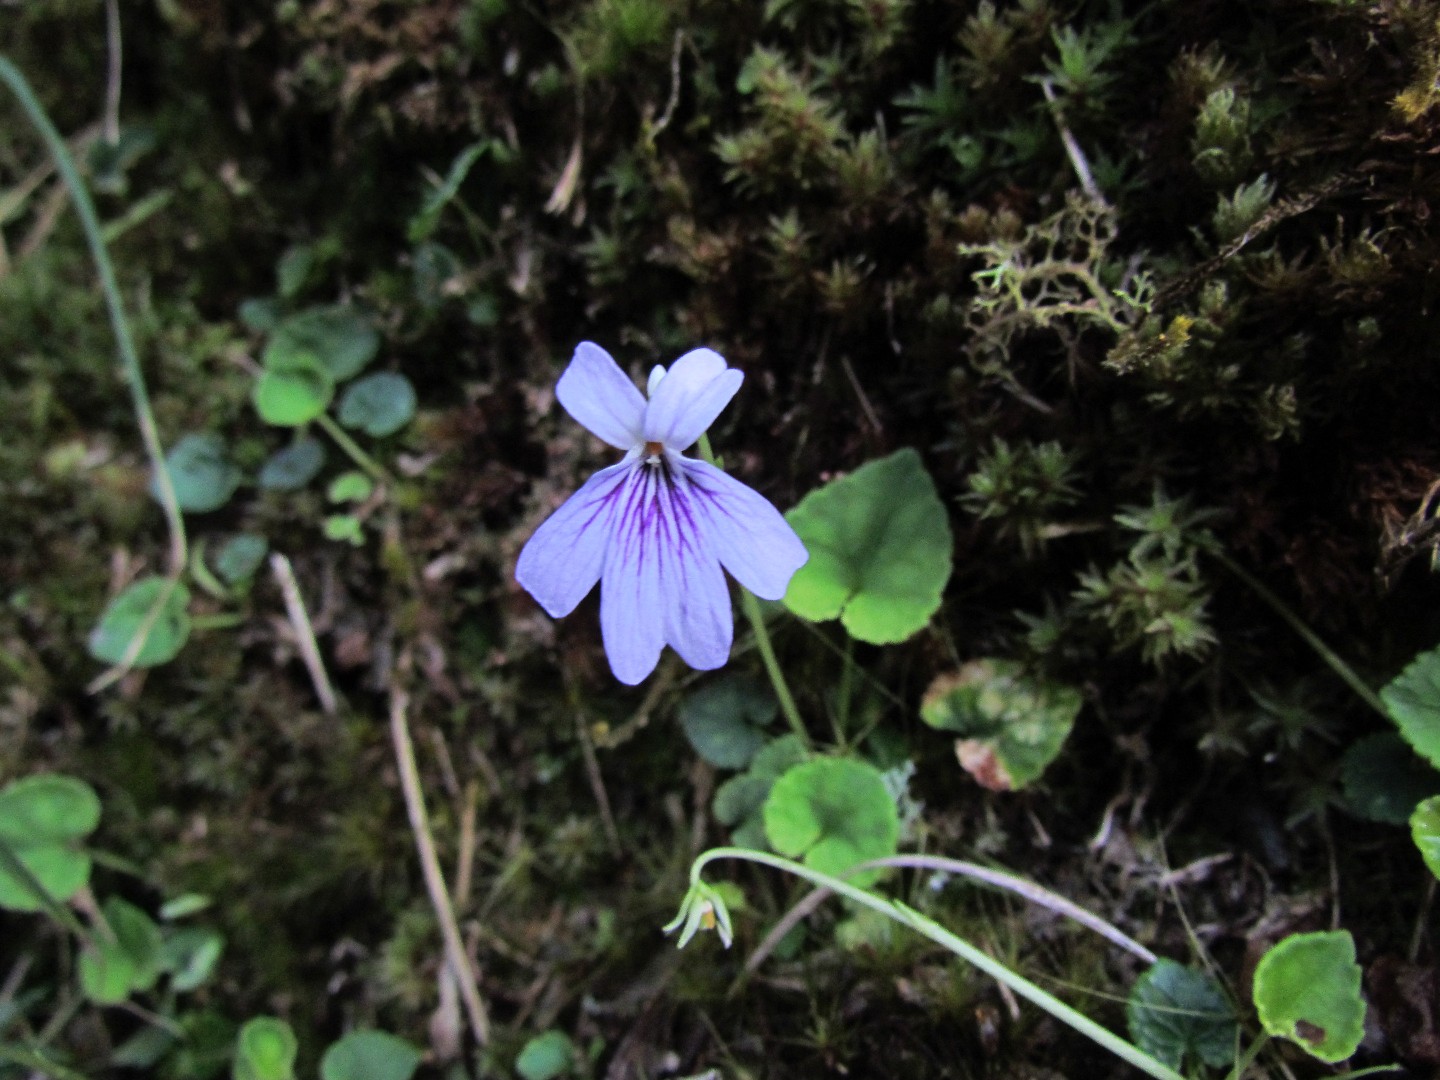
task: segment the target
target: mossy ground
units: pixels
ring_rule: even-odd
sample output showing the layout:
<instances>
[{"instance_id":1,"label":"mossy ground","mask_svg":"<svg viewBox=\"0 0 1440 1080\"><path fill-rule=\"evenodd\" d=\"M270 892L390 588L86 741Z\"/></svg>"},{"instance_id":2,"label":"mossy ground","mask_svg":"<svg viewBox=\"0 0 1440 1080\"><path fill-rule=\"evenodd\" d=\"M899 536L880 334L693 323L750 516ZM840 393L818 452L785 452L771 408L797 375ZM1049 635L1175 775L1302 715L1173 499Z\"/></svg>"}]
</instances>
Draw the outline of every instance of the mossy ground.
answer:
<instances>
[{"instance_id":1,"label":"mossy ground","mask_svg":"<svg viewBox=\"0 0 1440 1080\"><path fill-rule=\"evenodd\" d=\"M106 807L98 844L141 872L101 871L101 884L146 905L185 891L209 894L228 946L216 979L184 1006L187 1025L281 1014L298 1030L307 1063L347 1027L374 1025L427 1045L443 952L419 873L387 735L388 693L403 679L443 865L471 867L457 906L496 1030L476 1069L504 1076L527 1037L556 1026L595 1051L595 1075L1107 1076L1123 1070L1087 1042L1000 999L990 983L900 931L836 945L837 909L812 916L800 946L744 979L743 959L800 892L769 874L735 871L748 899L731 953L706 937L679 955L657 932L679 903L690 858L725 835L708 814L715 779L673 723L675 705L701 678L668 661L649 687L620 688L605 667L593 601L555 625L511 581L515 553L545 512L607 457L551 406L553 379L579 339L600 341L635 372L705 341L747 372L744 393L713 435L730 468L786 508L827 477L902 446L918 447L953 515L957 568L940 617L904 647L856 649L884 753L917 761L918 843L935 853L994 859L1096 911L1166 955L1189 960L1194 935L1238 986L1260 941L1338 920L1357 935L1363 963L1407 952L1429 901L1422 867L1404 831L1349 816L1337 780L1344 749L1381 726L1255 593L1207 554L1216 546L1260 578L1376 686L1440 637L1429 547L1401 536L1440 471L1435 427L1439 164L1434 152L1439 5L1424 0L1074 4L771 0L770 4L345 0L236 5L160 2L123 6L122 127L154 136L99 205L121 228L111 244L164 436L218 431L249 469L284 442L248 402L259 338L237 318L244 301L277 294L276 261L301 249L311 261L292 302L355 302L383 332L380 366L406 373L420 392L417 421L370 451L407 477L408 502L375 513L358 548L321 538L322 491L282 496L247 487L223 510L191 519L196 541L256 530L292 558L344 708L323 716L270 577L229 606L237 625L198 632L175 662L93 695L84 638L117 585L164 562L163 528L85 246L15 102L0 101L5 263L0 273L0 663L0 779L48 768L87 778ZM983 655L1014 656L1083 687L1088 707L1060 759L1033 790L998 796L975 787L914 709L933 676ZM911 901L1117 1028L1134 969L1106 947L1001 896L897 880ZM8 50L78 150L94 142L106 92L105 6L98 0L35 0L6 12ZM781 657L821 730L844 646L837 627L778 626ZM35 919L1 914L0 966L34 964L36 985L64 985L57 932ZM94 1077L140 1020L117 1012L77 1019L62 1040ZM428 232L412 221L459 153L486 146ZM760 669L743 635L732 666Z\"/></svg>"}]
</instances>

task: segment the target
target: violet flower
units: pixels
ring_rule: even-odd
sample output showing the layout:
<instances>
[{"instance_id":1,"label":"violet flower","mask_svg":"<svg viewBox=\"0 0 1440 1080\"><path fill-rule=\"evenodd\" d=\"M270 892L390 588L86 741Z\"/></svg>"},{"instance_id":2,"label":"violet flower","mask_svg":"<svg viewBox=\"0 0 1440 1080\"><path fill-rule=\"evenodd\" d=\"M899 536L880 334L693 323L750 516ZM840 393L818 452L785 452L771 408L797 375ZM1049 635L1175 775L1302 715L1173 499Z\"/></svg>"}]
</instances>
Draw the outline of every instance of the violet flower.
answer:
<instances>
[{"instance_id":1,"label":"violet flower","mask_svg":"<svg viewBox=\"0 0 1440 1080\"><path fill-rule=\"evenodd\" d=\"M581 342L556 387L556 398L575 420L626 456L618 463L598 472L538 528L519 555L515 578L553 618L565 616L601 581L601 627L606 652L616 678L635 686L651 673L667 643L693 668L707 670L722 666L729 657L733 634L731 602L722 566L754 595L778 600L809 555L793 529L766 499L711 464L681 455L702 435L739 389L744 377L713 350L701 348L684 354L669 369L656 365L648 379L648 402L607 352L591 342Z\"/></svg>"}]
</instances>

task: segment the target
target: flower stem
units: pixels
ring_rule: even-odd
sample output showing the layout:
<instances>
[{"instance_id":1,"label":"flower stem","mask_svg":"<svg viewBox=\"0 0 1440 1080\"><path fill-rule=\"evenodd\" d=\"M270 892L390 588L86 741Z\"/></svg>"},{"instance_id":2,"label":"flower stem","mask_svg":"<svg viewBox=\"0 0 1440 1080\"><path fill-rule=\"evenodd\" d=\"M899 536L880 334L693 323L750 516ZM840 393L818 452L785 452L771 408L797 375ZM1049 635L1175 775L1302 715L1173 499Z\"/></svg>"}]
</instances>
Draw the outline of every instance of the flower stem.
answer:
<instances>
[{"instance_id":1,"label":"flower stem","mask_svg":"<svg viewBox=\"0 0 1440 1080\"><path fill-rule=\"evenodd\" d=\"M150 611L141 622L119 662L88 686L93 694L121 677L132 667L187 564L187 543L183 519L161 444L144 377L130 331L113 265L110 259L96 210L67 146L19 69L6 58L0 55L0 78L13 92L34 128L41 136L72 199L96 269L142 439L154 473L157 494L167 522L170 544L168 580L172 584L157 597Z\"/></svg>"},{"instance_id":2,"label":"flower stem","mask_svg":"<svg viewBox=\"0 0 1440 1080\"><path fill-rule=\"evenodd\" d=\"M1317 635L1275 594L1260 581L1219 550L1210 550L1211 555L1250 588L1280 616L1365 703L1389 720L1390 714L1380 697L1362 681L1356 672Z\"/></svg>"},{"instance_id":3,"label":"flower stem","mask_svg":"<svg viewBox=\"0 0 1440 1080\"><path fill-rule=\"evenodd\" d=\"M321 413L316 419L317 423L344 452L366 473L378 483L393 487L393 477L369 455L327 414Z\"/></svg>"},{"instance_id":4,"label":"flower stem","mask_svg":"<svg viewBox=\"0 0 1440 1080\"><path fill-rule=\"evenodd\" d=\"M808 751L812 745L803 720L777 659L766 627L758 599L741 585L740 592L742 609L751 627L756 644L773 687L782 712L794 733ZM698 443L702 459L720 468L706 434L702 434Z\"/></svg>"},{"instance_id":5,"label":"flower stem","mask_svg":"<svg viewBox=\"0 0 1440 1080\"><path fill-rule=\"evenodd\" d=\"M700 883L704 866L715 859L730 858L754 862L785 871L840 894L857 903L908 926L976 966L996 980L1143 1072L1160 1080L1185 1080L1182 1075L1084 1015L960 937L946 930L933 920L900 901L889 899L787 859L751 849L729 847L708 850L698 857L691 868L692 887Z\"/></svg>"}]
</instances>

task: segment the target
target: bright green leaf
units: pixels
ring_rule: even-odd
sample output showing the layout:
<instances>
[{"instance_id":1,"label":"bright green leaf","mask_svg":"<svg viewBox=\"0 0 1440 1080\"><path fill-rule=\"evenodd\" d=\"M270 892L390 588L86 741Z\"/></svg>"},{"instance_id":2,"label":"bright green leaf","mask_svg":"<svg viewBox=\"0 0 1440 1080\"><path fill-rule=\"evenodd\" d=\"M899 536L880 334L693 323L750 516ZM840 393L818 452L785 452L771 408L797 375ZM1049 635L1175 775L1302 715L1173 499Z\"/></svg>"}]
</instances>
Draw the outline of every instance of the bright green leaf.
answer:
<instances>
[{"instance_id":1,"label":"bright green leaf","mask_svg":"<svg viewBox=\"0 0 1440 1080\"><path fill-rule=\"evenodd\" d=\"M1237 1049L1238 1023L1220 987L1208 973L1161 958L1135 982L1127 1003L1127 1019L1132 1038L1141 1049L1179 1071L1184 1058L1199 1059L1216 1068L1232 1064Z\"/></svg>"},{"instance_id":2,"label":"bright green leaf","mask_svg":"<svg viewBox=\"0 0 1440 1080\"><path fill-rule=\"evenodd\" d=\"M332 384L342 382L357 374L375 358L379 347L379 337L369 319L353 308L345 305L308 308L286 318L275 328L263 355L265 368L284 366L303 356L314 358L329 372Z\"/></svg>"},{"instance_id":3,"label":"bright green leaf","mask_svg":"<svg viewBox=\"0 0 1440 1080\"><path fill-rule=\"evenodd\" d=\"M246 1022L239 1031L232 1071L232 1080L293 1080L295 1062L298 1051L298 1042L289 1024L275 1017L256 1017Z\"/></svg>"},{"instance_id":4,"label":"bright green leaf","mask_svg":"<svg viewBox=\"0 0 1440 1080\"><path fill-rule=\"evenodd\" d=\"M879 644L903 641L924 627L938 608L951 571L953 541L947 513L917 452L908 448L861 467L853 473L812 492L786 515L809 551L809 560L793 577L783 602L795 614L813 621L839 617L846 630L856 639Z\"/></svg>"},{"instance_id":5,"label":"bright green leaf","mask_svg":"<svg viewBox=\"0 0 1440 1080\"><path fill-rule=\"evenodd\" d=\"M391 372L377 372L358 380L347 388L340 401L338 417L341 423L348 428L361 430L373 437L385 437L403 428L413 417L416 409L416 395L413 385L404 375Z\"/></svg>"},{"instance_id":6,"label":"bright green leaf","mask_svg":"<svg viewBox=\"0 0 1440 1080\"><path fill-rule=\"evenodd\" d=\"M334 541L345 541L357 547L364 543L362 525L359 519L353 515L343 514L337 514L326 517L322 523L323 532L327 539Z\"/></svg>"},{"instance_id":7,"label":"bright green leaf","mask_svg":"<svg viewBox=\"0 0 1440 1080\"><path fill-rule=\"evenodd\" d=\"M409 1043L390 1034L374 1030L363 1030L350 1033L331 1045L322 1058L320 1072L322 1080L410 1080L423 1057L421 1052Z\"/></svg>"},{"instance_id":8,"label":"bright green leaf","mask_svg":"<svg viewBox=\"0 0 1440 1080\"><path fill-rule=\"evenodd\" d=\"M374 489L374 483L365 473L358 471L349 471L336 477L328 486L327 497L332 503L351 502L362 502L369 498Z\"/></svg>"},{"instance_id":9,"label":"bright green leaf","mask_svg":"<svg viewBox=\"0 0 1440 1080\"><path fill-rule=\"evenodd\" d=\"M1414 750L1436 767L1440 769L1440 648L1419 655L1394 679L1380 691L1380 696L1401 734Z\"/></svg>"},{"instance_id":10,"label":"bright green leaf","mask_svg":"<svg viewBox=\"0 0 1440 1080\"><path fill-rule=\"evenodd\" d=\"M317 439L305 437L277 451L266 460L258 476L258 484L262 489L287 492L301 489L317 476L325 464L326 454L324 445Z\"/></svg>"},{"instance_id":11,"label":"bright green leaf","mask_svg":"<svg viewBox=\"0 0 1440 1080\"><path fill-rule=\"evenodd\" d=\"M313 355L301 353L267 366L261 373L252 393L252 400L259 416L267 423L283 427L294 427L310 422L323 413L333 397L335 382L331 374Z\"/></svg>"},{"instance_id":12,"label":"bright green leaf","mask_svg":"<svg viewBox=\"0 0 1440 1080\"><path fill-rule=\"evenodd\" d=\"M1391 824L1405 824L1418 803L1430 796L1440 794L1440 774L1417 756L1400 736L1392 732L1381 732L1361 739L1347 749L1341 761L1341 780L1345 801L1353 812L1366 819Z\"/></svg>"},{"instance_id":13,"label":"bright green leaf","mask_svg":"<svg viewBox=\"0 0 1440 1080\"><path fill-rule=\"evenodd\" d=\"M214 559L215 570L226 583L232 586L251 579L259 568L269 550L268 541L262 536L246 533L233 535L219 550Z\"/></svg>"},{"instance_id":14,"label":"bright green leaf","mask_svg":"<svg viewBox=\"0 0 1440 1080\"><path fill-rule=\"evenodd\" d=\"M1410 818L1410 824L1414 841L1426 865L1435 877L1440 878L1440 796L1434 796L1420 803L1415 809Z\"/></svg>"},{"instance_id":15,"label":"bright green leaf","mask_svg":"<svg viewBox=\"0 0 1440 1080\"><path fill-rule=\"evenodd\" d=\"M879 771L867 763L853 759L821 758L794 766L775 782L764 805L764 827L771 846L783 856L801 858L807 866L824 873L838 875L858 863L895 854L899 833L898 812ZM879 871L869 871L847 878L862 886L878 879Z\"/></svg>"},{"instance_id":16,"label":"bright green leaf","mask_svg":"<svg viewBox=\"0 0 1440 1080\"><path fill-rule=\"evenodd\" d=\"M1261 959L1254 973L1253 996L1260 1022L1269 1035L1291 1039L1315 1057L1333 1065L1354 1054L1363 1036L1365 1005L1360 993L1362 974L1351 935L1344 930L1290 935L1272 947Z\"/></svg>"},{"instance_id":17,"label":"bright green leaf","mask_svg":"<svg viewBox=\"0 0 1440 1080\"><path fill-rule=\"evenodd\" d=\"M117 897L111 897L101 906L105 925L96 927L92 935L93 949L88 947L81 953L78 964L80 983L88 998L98 1004L117 1004L127 999L132 992L148 990L155 985L161 970L163 939L159 928L144 911Z\"/></svg>"},{"instance_id":18,"label":"bright green leaf","mask_svg":"<svg viewBox=\"0 0 1440 1080\"><path fill-rule=\"evenodd\" d=\"M118 664L125 658L133 639L145 632L144 641L133 661L133 666L139 668L155 666L172 660L188 638L190 632L189 591L183 584L156 576L137 579L110 602L88 640L88 648L92 657L105 663ZM163 597L163 604L154 619L150 621L151 611Z\"/></svg>"},{"instance_id":19,"label":"bright green leaf","mask_svg":"<svg viewBox=\"0 0 1440 1080\"><path fill-rule=\"evenodd\" d=\"M768 850L763 821L763 808L774 782L791 767L808 759L807 750L796 735L788 734L766 744L754 755L746 772L731 778L717 788L711 808L718 821L732 830L731 838L734 845L759 850Z\"/></svg>"},{"instance_id":20,"label":"bright green leaf","mask_svg":"<svg viewBox=\"0 0 1440 1080\"><path fill-rule=\"evenodd\" d=\"M166 455L165 461L177 503L182 511L200 513L216 510L228 502L240 484L241 472L231 459L225 440L215 433L191 433L182 437ZM150 489L153 496L160 498L158 478L152 478Z\"/></svg>"},{"instance_id":21,"label":"bright green leaf","mask_svg":"<svg viewBox=\"0 0 1440 1080\"><path fill-rule=\"evenodd\" d=\"M679 708L679 717L686 736L697 753L706 761L717 768L744 769L767 740L762 727L775 718L778 707L773 696L744 677L728 677L710 684L685 700Z\"/></svg>"},{"instance_id":22,"label":"bright green leaf","mask_svg":"<svg viewBox=\"0 0 1440 1080\"><path fill-rule=\"evenodd\" d=\"M957 673L936 678L921 703L921 718L932 727L960 735L955 747L962 766L982 785L993 790L1018 790L1037 778L1059 752L1084 701L1077 689L1032 677L1016 661L988 658L968 662Z\"/></svg>"},{"instance_id":23,"label":"bright green leaf","mask_svg":"<svg viewBox=\"0 0 1440 1080\"><path fill-rule=\"evenodd\" d=\"M532 1038L525 1044L515 1062L515 1071L525 1080L553 1080L571 1071L574 1061L574 1046L568 1035L563 1031L552 1029Z\"/></svg>"},{"instance_id":24,"label":"bright green leaf","mask_svg":"<svg viewBox=\"0 0 1440 1080\"><path fill-rule=\"evenodd\" d=\"M91 866L90 857L78 848L79 842L98 826L101 805L91 786L77 779L57 774L39 774L14 780L0 790L0 840L55 902L65 902L88 882ZM0 867L0 908L26 912L41 911L47 904L33 892L31 884Z\"/></svg>"}]
</instances>

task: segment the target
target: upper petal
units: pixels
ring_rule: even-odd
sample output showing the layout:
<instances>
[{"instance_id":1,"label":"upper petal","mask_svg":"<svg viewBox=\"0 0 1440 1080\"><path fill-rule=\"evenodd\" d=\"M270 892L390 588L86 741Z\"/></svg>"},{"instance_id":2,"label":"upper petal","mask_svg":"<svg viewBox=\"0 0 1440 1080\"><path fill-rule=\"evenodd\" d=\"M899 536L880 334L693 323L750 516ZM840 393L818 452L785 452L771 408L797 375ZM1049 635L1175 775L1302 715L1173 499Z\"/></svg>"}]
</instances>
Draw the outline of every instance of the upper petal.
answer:
<instances>
[{"instance_id":1,"label":"upper petal","mask_svg":"<svg viewBox=\"0 0 1440 1080\"><path fill-rule=\"evenodd\" d=\"M517 580L553 618L569 614L599 580L614 530L626 479L639 468L637 457L628 459L595 474L536 530L521 552L514 572Z\"/></svg>"},{"instance_id":2,"label":"upper petal","mask_svg":"<svg viewBox=\"0 0 1440 1080\"><path fill-rule=\"evenodd\" d=\"M690 500L703 518L709 542L722 565L746 588L762 599L777 600L783 597L792 576L809 558L801 539L771 503L752 489L707 462L686 458L678 458L692 494Z\"/></svg>"},{"instance_id":3,"label":"upper petal","mask_svg":"<svg viewBox=\"0 0 1440 1080\"><path fill-rule=\"evenodd\" d=\"M666 616L661 585L661 561L654 528L660 508L656 496L657 473L653 468L637 466L620 492L611 545L608 550L603 571L601 602L601 628L606 653L617 680L632 686L644 680L655 668L664 645Z\"/></svg>"},{"instance_id":4,"label":"upper petal","mask_svg":"<svg viewBox=\"0 0 1440 1080\"><path fill-rule=\"evenodd\" d=\"M723 358L712 350L702 348L686 353L675 362L654 387L643 421L643 434L646 441L657 441L674 450L682 450L693 444L705 431L734 396L743 381L743 373L728 368Z\"/></svg>"},{"instance_id":5,"label":"upper petal","mask_svg":"<svg viewBox=\"0 0 1440 1080\"><path fill-rule=\"evenodd\" d=\"M556 397L571 416L595 435L617 449L628 450L640 443L646 403L639 390L605 350L594 343L586 341L579 344L570 363L556 385Z\"/></svg>"}]
</instances>

